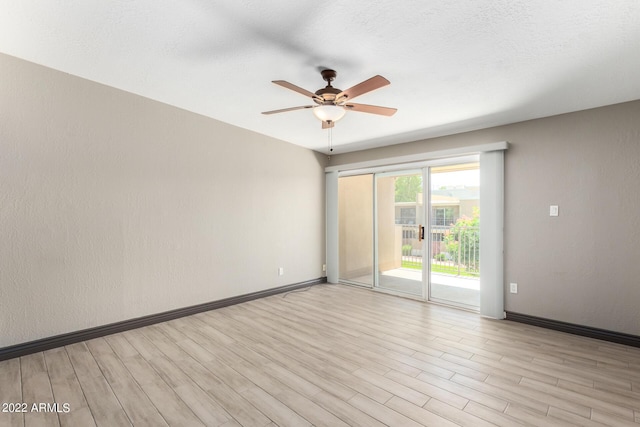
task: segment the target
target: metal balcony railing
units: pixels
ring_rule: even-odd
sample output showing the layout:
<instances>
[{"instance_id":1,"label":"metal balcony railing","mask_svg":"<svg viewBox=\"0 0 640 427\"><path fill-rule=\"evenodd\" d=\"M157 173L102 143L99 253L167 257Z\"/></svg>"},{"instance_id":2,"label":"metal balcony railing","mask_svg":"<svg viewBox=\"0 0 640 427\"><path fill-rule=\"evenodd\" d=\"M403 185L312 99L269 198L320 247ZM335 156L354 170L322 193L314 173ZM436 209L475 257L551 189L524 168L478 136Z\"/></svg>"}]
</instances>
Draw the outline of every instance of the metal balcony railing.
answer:
<instances>
[{"instance_id":1,"label":"metal balcony railing","mask_svg":"<svg viewBox=\"0 0 640 427\"><path fill-rule=\"evenodd\" d=\"M480 272L479 257L480 244L478 227L470 227L442 226L432 226L426 231L425 236L431 246L431 271L439 273L470 277L479 277ZM422 243L418 241L418 225L402 225L402 265L406 268L421 269L423 261Z\"/></svg>"}]
</instances>

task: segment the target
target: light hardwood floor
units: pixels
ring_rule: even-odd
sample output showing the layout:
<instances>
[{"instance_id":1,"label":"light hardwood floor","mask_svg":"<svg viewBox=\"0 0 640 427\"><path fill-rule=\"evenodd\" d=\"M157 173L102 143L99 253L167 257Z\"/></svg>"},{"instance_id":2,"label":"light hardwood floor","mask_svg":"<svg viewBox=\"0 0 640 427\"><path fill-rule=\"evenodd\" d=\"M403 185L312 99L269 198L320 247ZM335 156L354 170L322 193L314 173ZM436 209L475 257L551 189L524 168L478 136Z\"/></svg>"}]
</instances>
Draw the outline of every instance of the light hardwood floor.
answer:
<instances>
[{"instance_id":1,"label":"light hardwood floor","mask_svg":"<svg viewBox=\"0 0 640 427\"><path fill-rule=\"evenodd\" d=\"M82 426L161 425L254 426L456 426L524 425L545 426L637 426L640 422L640 349L575 336L506 321L486 320L475 314L342 285L320 285L305 291L279 295L6 361L0 362L0 402L53 402L70 404L69 412L0 413L0 426Z\"/></svg>"}]
</instances>

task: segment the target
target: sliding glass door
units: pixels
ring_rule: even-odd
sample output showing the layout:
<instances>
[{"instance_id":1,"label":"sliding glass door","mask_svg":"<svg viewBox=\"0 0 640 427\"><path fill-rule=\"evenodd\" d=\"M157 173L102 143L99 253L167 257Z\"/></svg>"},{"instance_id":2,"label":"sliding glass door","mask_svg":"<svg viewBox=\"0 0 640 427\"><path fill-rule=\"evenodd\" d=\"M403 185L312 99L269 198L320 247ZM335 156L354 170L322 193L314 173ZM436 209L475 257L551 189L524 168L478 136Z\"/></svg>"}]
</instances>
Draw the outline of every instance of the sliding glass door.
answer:
<instances>
[{"instance_id":1,"label":"sliding glass door","mask_svg":"<svg viewBox=\"0 0 640 427\"><path fill-rule=\"evenodd\" d=\"M374 279L374 248L373 244L374 238L373 233L374 211L374 174L365 174L354 176L340 177L338 183L338 217L339 261L339 280L342 282L372 287Z\"/></svg>"},{"instance_id":2,"label":"sliding glass door","mask_svg":"<svg viewBox=\"0 0 640 427\"><path fill-rule=\"evenodd\" d=\"M376 275L375 286L380 289L424 298L426 294L424 283L423 256L426 246L424 240L424 226L425 222L423 169L397 172L375 174L375 255Z\"/></svg>"},{"instance_id":3,"label":"sliding glass door","mask_svg":"<svg viewBox=\"0 0 640 427\"><path fill-rule=\"evenodd\" d=\"M339 278L342 282L370 287L387 292L477 310L480 303L480 236L479 232L480 218L479 164L476 156L464 162L444 161L414 169L367 173L360 175L340 177L338 184L339 208Z\"/></svg>"},{"instance_id":4,"label":"sliding glass door","mask_svg":"<svg viewBox=\"0 0 640 427\"><path fill-rule=\"evenodd\" d=\"M478 310L480 302L480 229L480 209L479 164L475 162L434 167L429 168L431 218L429 222L430 258L430 270L429 299L435 301L467 308Z\"/></svg>"}]
</instances>

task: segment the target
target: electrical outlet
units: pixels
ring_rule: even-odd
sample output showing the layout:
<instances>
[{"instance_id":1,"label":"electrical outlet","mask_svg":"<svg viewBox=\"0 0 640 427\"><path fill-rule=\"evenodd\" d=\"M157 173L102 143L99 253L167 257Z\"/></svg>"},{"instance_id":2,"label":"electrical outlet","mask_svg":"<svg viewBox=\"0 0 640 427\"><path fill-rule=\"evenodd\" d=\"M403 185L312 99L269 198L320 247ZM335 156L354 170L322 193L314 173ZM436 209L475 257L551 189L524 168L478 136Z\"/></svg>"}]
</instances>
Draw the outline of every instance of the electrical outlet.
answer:
<instances>
[{"instance_id":1,"label":"electrical outlet","mask_svg":"<svg viewBox=\"0 0 640 427\"><path fill-rule=\"evenodd\" d=\"M278 275L281 276L285 275L284 274L284 268L282 267L280 267L278 271Z\"/></svg>"},{"instance_id":2,"label":"electrical outlet","mask_svg":"<svg viewBox=\"0 0 640 427\"><path fill-rule=\"evenodd\" d=\"M518 287L517 283L510 283L510 293L517 294L518 292Z\"/></svg>"},{"instance_id":3,"label":"electrical outlet","mask_svg":"<svg viewBox=\"0 0 640 427\"><path fill-rule=\"evenodd\" d=\"M323 264L322 267L322 271L325 272L326 272L326 264Z\"/></svg>"}]
</instances>

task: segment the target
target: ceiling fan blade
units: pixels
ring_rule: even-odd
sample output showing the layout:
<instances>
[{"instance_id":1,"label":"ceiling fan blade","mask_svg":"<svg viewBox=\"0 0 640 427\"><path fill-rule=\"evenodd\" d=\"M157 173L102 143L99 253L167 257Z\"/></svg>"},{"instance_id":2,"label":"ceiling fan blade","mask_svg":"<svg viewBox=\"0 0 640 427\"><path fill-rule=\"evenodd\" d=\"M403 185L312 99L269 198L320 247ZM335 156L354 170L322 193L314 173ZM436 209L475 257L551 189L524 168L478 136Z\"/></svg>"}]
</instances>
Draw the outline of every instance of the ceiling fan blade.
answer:
<instances>
[{"instance_id":1,"label":"ceiling fan blade","mask_svg":"<svg viewBox=\"0 0 640 427\"><path fill-rule=\"evenodd\" d=\"M353 111L369 113L374 114L387 116L391 116L396 113L397 109L393 108L363 104L349 103L344 105L345 109L349 111Z\"/></svg>"},{"instance_id":2,"label":"ceiling fan blade","mask_svg":"<svg viewBox=\"0 0 640 427\"><path fill-rule=\"evenodd\" d=\"M345 96L349 100L353 99L356 97L369 92L390 84L390 82L385 78L379 75L375 76L339 93L336 97L337 100Z\"/></svg>"},{"instance_id":3,"label":"ceiling fan blade","mask_svg":"<svg viewBox=\"0 0 640 427\"><path fill-rule=\"evenodd\" d=\"M297 110L304 109L312 108L315 107L310 105L308 106L304 106L292 107L283 109L267 111L261 113L266 115L279 113Z\"/></svg>"},{"instance_id":4,"label":"ceiling fan blade","mask_svg":"<svg viewBox=\"0 0 640 427\"><path fill-rule=\"evenodd\" d=\"M334 128L333 127L335 126L335 122L333 121L323 121L322 124L322 129Z\"/></svg>"},{"instance_id":5,"label":"ceiling fan blade","mask_svg":"<svg viewBox=\"0 0 640 427\"><path fill-rule=\"evenodd\" d=\"M293 84L283 80L277 80L271 82L273 83L296 92L308 97L314 98L318 98L318 96L314 93Z\"/></svg>"}]
</instances>

